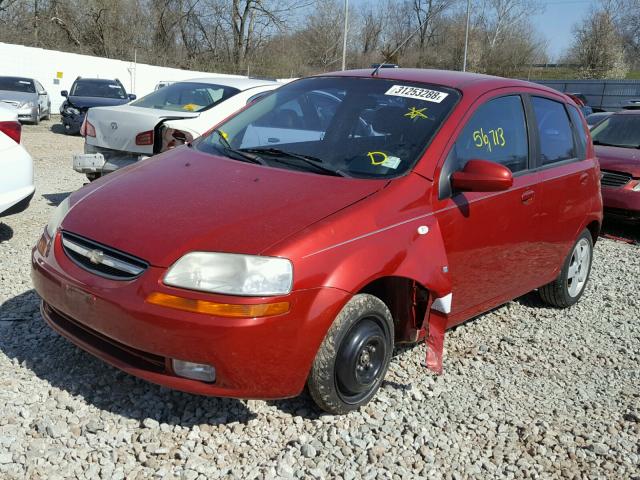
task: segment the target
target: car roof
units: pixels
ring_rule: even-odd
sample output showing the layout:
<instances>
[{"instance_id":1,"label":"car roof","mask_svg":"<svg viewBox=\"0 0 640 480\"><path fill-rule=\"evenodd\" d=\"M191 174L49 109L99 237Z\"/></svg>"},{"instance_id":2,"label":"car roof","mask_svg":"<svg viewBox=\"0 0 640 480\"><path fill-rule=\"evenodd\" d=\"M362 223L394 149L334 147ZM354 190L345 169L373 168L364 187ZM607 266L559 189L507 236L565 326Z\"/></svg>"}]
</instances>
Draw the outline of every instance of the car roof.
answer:
<instances>
[{"instance_id":1,"label":"car roof","mask_svg":"<svg viewBox=\"0 0 640 480\"><path fill-rule=\"evenodd\" d=\"M259 86L279 84L279 83L273 80L267 80L254 78L238 77L202 77L186 80L176 81L173 83L184 82L192 82L203 83L227 86L239 89L240 90L245 90Z\"/></svg>"},{"instance_id":2,"label":"car roof","mask_svg":"<svg viewBox=\"0 0 640 480\"><path fill-rule=\"evenodd\" d=\"M34 79L33 78L14 76L0 76L0 78L5 79L19 80L26 81L34 81Z\"/></svg>"},{"instance_id":3,"label":"car roof","mask_svg":"<svg viewBox=\"0 0 640 480\"><path fill-rule=\"evenodd\" d=\"M548 87L523 80L512 79L482 74L456 71L429 69L405 68L379 69L374 78L404 81L420 82L444 86L462 91L489 91L497 88L512 87L523 87L532 88L555 95L563 95L562 93ZM334 72L323 74L318 76L342 76L371 78L374 69L360 69Z\"/></svg>"},{"instance_id":4,"label":"car roof","mask_svg":"<svg viewBox=\"0 0 640 480\"><path fill-rule=\"evenodd\" d=\"M614 111L614 115L639 115L640 113L640 108L635 108L637 109L626 109L615 112Z\"/></svg>"},{"instance_id":5,"label":"car roof","mask_svg":"<svg viewBox=\"0 0 640 480\"><path fill-rule=\"evenodd\" d=\"M99 83L119 83L119 79L114 79L94 78L79 77L74 81L76 82L80 81L84 82Z\"/></svg>"}]
</instances>

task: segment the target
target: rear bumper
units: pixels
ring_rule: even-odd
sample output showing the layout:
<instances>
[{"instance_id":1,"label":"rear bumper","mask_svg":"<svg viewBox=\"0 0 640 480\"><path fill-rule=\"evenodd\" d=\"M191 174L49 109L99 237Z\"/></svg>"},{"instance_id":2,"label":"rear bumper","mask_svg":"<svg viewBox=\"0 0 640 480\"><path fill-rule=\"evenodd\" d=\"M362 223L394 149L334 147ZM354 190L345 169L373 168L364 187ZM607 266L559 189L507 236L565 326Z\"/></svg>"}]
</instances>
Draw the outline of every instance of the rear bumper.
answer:
<instances>
[{"instance_id":1,"label":"rear bumper","mask_svg":"<svg viewBox=\"0 0 640 480\"><path fill-rule=\"evenodd\" d=\"M83 270L67 258L58 239L44 257L35 248L32 257L32 277L35 288L43 300L42 314L52 328L80 347L110 364L138 377L175 389L203 395L272 399L294 396L301 392L317 350L335 316L349 298L349 293L337 289L323 288L293 292L284 298L292 304L289 313L272 317L258 318L224 318L180 311L146 303L144 299L152 290L183 294L187 292L163 286L161 280L165 270L150 266L141 277L129 282L108 280ZM208 383L178 377L172 372L170 358L212 365L216 370L216 383ZM192 292L192 296L236 303L260 301L260 299L199 295Z\"/></svg>"},{"instance_id":2,"label":"rear bumper","mask_svg":"<svg viewBox=\"0 0 640 480\"><path fill-rule=\"evenodd\" d=\"M636 192L628 188L623 188L602 187L602 195L605 214L610 214L624 217L632 219L640 219L640 192Z\"/></svg>"},{"instance_id":3,"label":"rear bumper","mask_svg":"<svg viewBox=\"0 0 640 480\"><path fill-rule=\"evenodd\" d=\"M2 172L0 175L0 214L5 213L17 204L33 196L35 189L33 178L33 162L31 157L21 145L15 144L16 145L0 152L0 168ZM25 207L29 205L27 201Z\"/></svg>"},{"instance_id":4,"label":"rear bumper","mask_svg":"<svg viewBox=\"0 0 640 480\"><path fill-rule=\"evenodd\" d=\"M128 166L144 159L149 158L149 155L132 152L128 152L110 149L91 145L85 142L84 151L86 157L81 154L74 156L74 170L83 173L94 173L98 172L104 174L110 173L121 168ZM103 158L102 164L98 165L95 160L95 154L100 154Z\"/></svg>"}]
</instances>

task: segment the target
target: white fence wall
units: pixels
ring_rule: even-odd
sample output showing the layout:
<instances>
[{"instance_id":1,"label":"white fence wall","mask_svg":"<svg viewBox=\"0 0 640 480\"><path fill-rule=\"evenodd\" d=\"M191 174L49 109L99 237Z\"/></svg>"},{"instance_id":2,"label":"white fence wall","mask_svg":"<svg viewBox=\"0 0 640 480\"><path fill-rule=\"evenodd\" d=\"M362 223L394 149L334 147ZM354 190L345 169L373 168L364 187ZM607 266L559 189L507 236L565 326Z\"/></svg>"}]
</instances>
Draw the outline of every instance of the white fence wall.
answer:
<instances>
[{"instance_id":1,"label":"white fence wall","mask_svg":"<svg viewBox=\"0 0 640 480\"><path fill-rule=\"evenodd\" d=\"M140 97L152 91L157 83L162 80L171 81L184 80L192 78L217 76L224 77L238 77L233 75L183 70L104 58L10 44L0 42L0 76L22 76L36 79L45 87L52 101L52 111L57 114L63 99L59 93L63 90L69 90L77 76L97 78L119 78L129 93L134 93Z\"/></svg>"}]
</instances>

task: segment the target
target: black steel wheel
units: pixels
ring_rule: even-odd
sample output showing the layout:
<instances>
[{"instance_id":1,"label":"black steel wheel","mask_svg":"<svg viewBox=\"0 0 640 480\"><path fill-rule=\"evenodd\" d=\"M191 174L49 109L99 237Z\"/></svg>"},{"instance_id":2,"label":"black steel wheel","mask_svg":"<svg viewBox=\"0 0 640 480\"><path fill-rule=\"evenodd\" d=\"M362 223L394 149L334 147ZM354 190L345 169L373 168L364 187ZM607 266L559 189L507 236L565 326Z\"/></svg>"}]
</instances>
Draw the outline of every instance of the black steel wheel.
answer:
<instances>
[{"instance_id":1,"label":"black steel wheel","mask_svg":"<svg viewBox=\"0 0 640 480\"><path fill-rule=\"evenodd\" d=\"M336 318L328 332L316 356L308 381L309 392L319 407L330 413L341 414L354 410L365 404L375 395L386 373L392 355L394 334L392 317L386 305L379 298L366 294L360 294L353 297L345 306Z\"/></svg>"}]
</instances>

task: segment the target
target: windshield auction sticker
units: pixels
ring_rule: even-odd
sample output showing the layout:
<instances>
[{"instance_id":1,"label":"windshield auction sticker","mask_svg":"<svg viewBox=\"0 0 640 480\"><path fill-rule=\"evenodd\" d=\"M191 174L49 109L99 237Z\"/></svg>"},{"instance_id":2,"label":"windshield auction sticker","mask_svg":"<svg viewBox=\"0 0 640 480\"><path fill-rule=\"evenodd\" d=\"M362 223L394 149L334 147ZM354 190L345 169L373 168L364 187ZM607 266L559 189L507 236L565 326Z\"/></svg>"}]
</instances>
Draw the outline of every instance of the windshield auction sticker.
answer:
<instances>
[{"instance_id":1,"label":"windshield auction sticker","mask_svg":"<svg viewBox=\"0 0 640 480\"><path fill-rule=\"evenodd\" d=\"M448 95L447 93L432 90L409 86L397 85L393 85L384 95L390 95L403 97L438 103L442 102Z\"/></svg>"}]
</instances>

